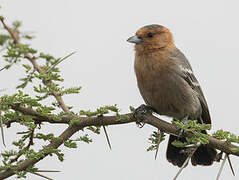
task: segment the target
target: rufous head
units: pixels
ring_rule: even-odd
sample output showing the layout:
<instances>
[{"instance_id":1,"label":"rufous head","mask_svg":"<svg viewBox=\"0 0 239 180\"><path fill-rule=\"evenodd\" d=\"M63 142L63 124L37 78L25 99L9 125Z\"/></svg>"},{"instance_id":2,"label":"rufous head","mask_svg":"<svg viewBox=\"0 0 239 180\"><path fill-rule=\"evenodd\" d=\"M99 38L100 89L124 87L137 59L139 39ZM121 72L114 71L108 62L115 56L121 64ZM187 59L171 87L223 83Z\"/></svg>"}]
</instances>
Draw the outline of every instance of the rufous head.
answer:
<instances>
[{"instance_id":1,"label":"rufous head","mask_svg":"<svg viewBox=\"0 0 239 180\"><path fill-rule=\"evenodd\" d=\"M174 42L172 34L169 30L169 29L161 25L153 24L152 25L148 25L141 28L137 31L135 36L130 37L127 41L131 43L135 43L135 50L138 51L152 51L161 49L172 48L170 47L174 46Z\"/></svg>"}]
</instances>

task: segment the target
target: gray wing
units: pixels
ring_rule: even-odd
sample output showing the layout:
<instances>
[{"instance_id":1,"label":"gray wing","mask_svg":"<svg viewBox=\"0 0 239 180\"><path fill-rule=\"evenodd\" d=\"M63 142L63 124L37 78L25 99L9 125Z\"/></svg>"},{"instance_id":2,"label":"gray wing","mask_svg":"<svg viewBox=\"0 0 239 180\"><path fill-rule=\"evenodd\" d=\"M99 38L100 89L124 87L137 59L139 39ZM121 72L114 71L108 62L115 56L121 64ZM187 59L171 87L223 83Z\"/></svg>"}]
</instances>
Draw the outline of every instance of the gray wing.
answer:
<instances>
[{"instance_id":1,"label":"gray wing","mask_svg":"<svg viewBox=\"0 0 239 180\"><path fill-rule=\"evenodd\" d=\"M180 50L176 48L174 52L171 54L171 58L177 62L180 68L180 75L190 86L193 90L197 92L202 108L202 113L201 118L202 122L207 124L211 124L211 120L209 111L207 103L201 88L199 83L195 76L194 76L192 68L189 62L185 56Z\"/></svg>"}]
</instances>

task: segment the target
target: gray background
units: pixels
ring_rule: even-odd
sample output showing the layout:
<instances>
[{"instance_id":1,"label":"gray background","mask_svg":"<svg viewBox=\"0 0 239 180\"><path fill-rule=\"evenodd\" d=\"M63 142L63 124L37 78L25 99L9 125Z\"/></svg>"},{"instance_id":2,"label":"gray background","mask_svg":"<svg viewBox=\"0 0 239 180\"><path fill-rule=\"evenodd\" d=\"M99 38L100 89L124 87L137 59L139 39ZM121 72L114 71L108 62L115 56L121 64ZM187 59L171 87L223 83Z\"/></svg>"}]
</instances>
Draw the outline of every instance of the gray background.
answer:
<instances>
[{"instance_id":1,"label":"gray background","mask_svg":"<svg viewBox=\"0 0 239 180\"><path fill-rule=\"evenodd\" d=\"M65 79L64 86L81 85L83 88L80 95L71 95L64 98L68 105L74 105L76 113L79 109L92 109L104 105L118 104L122 112L127 112L130 105L137 106L143 103L137 88L133 67L134 52L132 45L127 43L126 39L135 33L137 29L144 25L155 23L167 26L174 35L176 44L185 54L190 61L197 77L200 82L209 105L213 123L212 132L220 128L239 134L238 123L238 111L239 87L238 83L239 47L238 1L214 0L191 1L187 0L173 1L167 0L128 1L124 0L118 1L107 0L93 1L55 0L48 1L44 0L0 0L1 7L0 12L7 18L6 23L17 19L23 21L23 31L34 31L37 38L32 41L32 46L41 51L50 53L58 57L62 57L73 51L78 52L70 58L59 65ZM132 179L143 180L147 179L154 180L163 180L172 179L178 169L166 161L165 155L167 140L160 146L158 159L154 161L154 152L146 152L146 147L149 145L147 139L154 128L147 126L139 130L134 124L107 127L112 142L113 150L108 149L104 135L93 136L95 141L89 145L80 142L78 149L62 149L66 154L64 163L57 162L55 157L43 160L36 166L42 169L55 169L63 171L59 173L46 174L55 179L79 179L90 180L94 179L117 180L128 180ZM194 167L190 165L186 168L178 179L185 180L215 179L220 164L216 163L210 167ZM22 67L16 67L12 70L1 72L1 88L8 88L4 93L10 93L15 92L15 87L19 78L23 76ZM227 162L222 173L222 179L238 179L239 161L237 157L231 157L237 176L233 178ZM44 131L59 134L66 126L47 125ZM6 131L7 140L10 141L15 135L14 125L11 130ZM30 174L27 179L41 179ZM4 63L0 61L0 67ZM83 133L79 131L78 136Z\"/></svg>"}]
</instances>

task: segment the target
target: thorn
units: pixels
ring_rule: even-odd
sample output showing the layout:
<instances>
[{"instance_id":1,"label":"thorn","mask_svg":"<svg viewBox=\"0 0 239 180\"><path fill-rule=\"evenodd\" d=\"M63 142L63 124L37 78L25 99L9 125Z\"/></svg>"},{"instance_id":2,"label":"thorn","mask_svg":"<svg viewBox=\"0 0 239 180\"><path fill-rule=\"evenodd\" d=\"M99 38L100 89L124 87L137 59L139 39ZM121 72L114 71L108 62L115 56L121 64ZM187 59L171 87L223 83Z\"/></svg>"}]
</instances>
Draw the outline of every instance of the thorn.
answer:
<instances>
[{"instance_id":1,"label":"thorn","mask_svg":"<svg viewBox=\"0 0 239 180\"><path fill-rule=\"evenodd\" d=\"M60 172L62 171L54 170L38 170L35 172Z\"/></svg>"},{"instance_id":2,"label":"thorn","mask_svg":"<svg viewBox=\"0 0 239 180\"><path fill-rule=\"evenodd\" d=\"M161 140L164 134L165 133L161 132L158 128L158 132L159 136L158 134L158 140L156 148L155 159L156 160L159 148L159 145L162 141Z\"/></svg>"},{"instance_id":3,"label":"thorn","mask_svg":"<svg viewBox=\"0 0 239 180\"><path fill-rule=\"evenodd\" d=\"M192 148L192 150L187 158L180 169L179 170L175 177L174 176L173 180L176 180L178 176L179 176L183 169L183 167L184 169L193 155L194 153L200 145L202 143L197 143L195 146L197 147Z\"/></svg>"},{"instance_id":4,"label":"thorn","mask_svg":"<svg viewBox=\"0 0 239 180\"><path fill-rule=\"evenodd\" d=\"M108 145L110 149L111 151L112 149L111 145L107 131L104 125L103 128L107 141Z\"/></svg>"},{"instance_id":5,"label":"thorn","mask_svg":"<svg viewBox=\"0 0 239 180\"><path fill-rule=\"evenodd\" d=\"M4 70L6 68L4 67L0 69L0 71Z\"/></svg>"},{"instance_id":6,"label":"thorn","mask_svg":"<svg viewBox=\"0 0 239 180\"><path fill-rule=\"evenodd\" d=\"M36 172L29 172L31 173L38 176L42 177L49 180L53 180L53 179L46 176L38 173Z\"/></svg>"},{"instance_id":7,"label":"thorn","mask_svg":"<svg viewBox=\"0 0 239 180\"><path fill-rule=\"evenodd\" d=\"M225 164L227 158L227 154L225 154L223 160L223 161L220 168L216 178L216 180L219 180L219 178L221 174L223 168Z\"/></svg>"},{"instance_id":8,"label":"thorn","mask_svg":"<svg viewBox=\"0 0 239 180\"><path fill-rule=\"evenodd\" d=\"M235 174L231 161L229 157L229 154L227 154L227 158L230 166L230 168L232 172L233 176L235 176Z\"/></svg>"},{"instance_id":9,"label":"thorn","mask_svg":"<svg viewBox=\"0 0 239 180\"><path fill-rule=\"evenodd\" d=\"M0 112L0 123L1 133L3 145L6 147L5 142L4 133L3 124L2 120L1 111Z\"/></svg>"},{"instance_id":10,"label":"thorn","mask_svg":"<svg viewBox=\"0 0 239 180\"><path fill-rule=\"evenodd\" d=\"M61 59L57 62L51 67L45 72L47 73L49 72L54 68L60 63L69 57L76 53L76 51L73 52L66 56Z\"/></svg>"}]
</instances>

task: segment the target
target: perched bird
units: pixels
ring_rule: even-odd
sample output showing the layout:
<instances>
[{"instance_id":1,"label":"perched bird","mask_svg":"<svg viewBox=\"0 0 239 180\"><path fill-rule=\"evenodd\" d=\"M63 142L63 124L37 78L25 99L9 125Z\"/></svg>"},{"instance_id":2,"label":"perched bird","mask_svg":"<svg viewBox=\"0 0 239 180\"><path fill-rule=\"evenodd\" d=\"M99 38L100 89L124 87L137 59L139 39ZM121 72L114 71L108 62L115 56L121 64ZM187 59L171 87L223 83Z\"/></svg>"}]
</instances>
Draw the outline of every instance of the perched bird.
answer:
<instances>
[{"instance_id":1,"label":"perched bird","mask_svg":"<svg viewBox=\"0 0 239 180\"><path fill-rule=\"evenodd\" d=\"M154 24L152 25L144 26L137 31L135 36L130 37L127 41L135 44L135 58L134 67L137 79L138 88L146 104L153 108L158 114L168 116L180 121L184 121L188 119L194 120L198 120L199 123L211 124L211 120L207 103L200 86L194 75L190 64L182 52L175 46L172 33L165 26ZM171 144L174 140L185 142L185 138L179 138L170 134L166 156L168 161L177 166L181 167L189 155L181 152L186 148L176 147ZM215 159L217 154L216 150L206 145L200 145L191 158L192 165L211 165Z\"/></svg>"}]
</instances>

